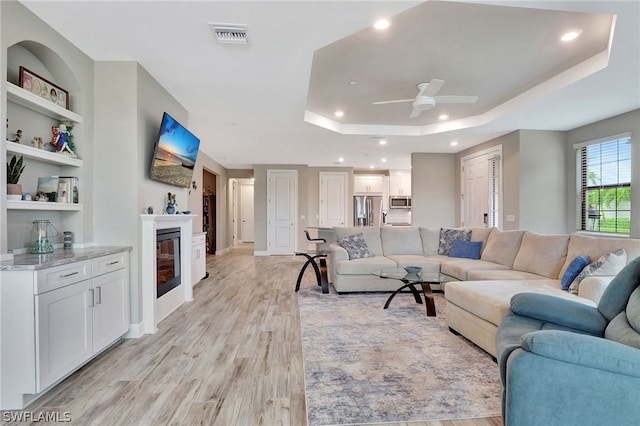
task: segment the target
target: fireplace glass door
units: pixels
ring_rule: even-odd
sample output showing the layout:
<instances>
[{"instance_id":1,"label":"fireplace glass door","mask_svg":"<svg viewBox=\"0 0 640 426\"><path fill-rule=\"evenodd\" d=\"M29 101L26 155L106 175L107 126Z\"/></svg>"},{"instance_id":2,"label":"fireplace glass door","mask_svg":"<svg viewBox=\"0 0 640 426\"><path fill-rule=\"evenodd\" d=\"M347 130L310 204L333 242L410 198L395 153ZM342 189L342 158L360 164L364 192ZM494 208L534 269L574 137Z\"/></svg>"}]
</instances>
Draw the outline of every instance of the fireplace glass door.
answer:
<instances>
[{"instance_id":1,"label":"fireplace glass door","mask_svg":"<svg viewBox=\"0 0 640 426\"><path fill-rule=\"evenodd\" d=\"M180 228L169 228L157 230L156 261L156 266L157 298L161 298L160 297L181 284L180 259Z\"/></svg>"}]
</instances>

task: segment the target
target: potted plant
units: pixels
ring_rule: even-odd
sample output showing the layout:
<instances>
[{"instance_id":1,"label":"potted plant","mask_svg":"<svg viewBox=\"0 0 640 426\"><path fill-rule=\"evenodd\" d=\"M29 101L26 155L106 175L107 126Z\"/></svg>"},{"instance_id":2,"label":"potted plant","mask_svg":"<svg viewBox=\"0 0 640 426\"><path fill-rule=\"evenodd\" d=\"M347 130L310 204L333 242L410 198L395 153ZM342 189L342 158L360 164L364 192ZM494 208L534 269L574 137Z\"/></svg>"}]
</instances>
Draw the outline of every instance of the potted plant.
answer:
<instances>
[{"instance_id":1,"label":"potted plant","mask_svg":"<svg viewBox=\"0 0 640 426\"><path fill-rule=\"evenodd\" d=\"M7 164L7 198L10 199L17 200L21 199L22 193L22 186L18 182L21 175L24 170L25 166L23 164L23 157L18 158L14 155L11 160Z\"/></svg>"}]
</instances>

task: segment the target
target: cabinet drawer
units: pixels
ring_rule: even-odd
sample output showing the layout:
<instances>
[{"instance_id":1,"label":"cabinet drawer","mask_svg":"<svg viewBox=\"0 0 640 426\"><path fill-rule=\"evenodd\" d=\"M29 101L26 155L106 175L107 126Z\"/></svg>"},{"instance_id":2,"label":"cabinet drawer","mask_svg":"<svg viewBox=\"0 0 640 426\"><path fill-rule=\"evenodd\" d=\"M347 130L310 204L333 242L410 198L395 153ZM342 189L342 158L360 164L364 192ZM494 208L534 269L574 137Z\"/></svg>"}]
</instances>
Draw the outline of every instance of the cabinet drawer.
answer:
<instances>
[{"instance_id":1,"label":"cabinet drawer","mask_svg":"<svg viewBox=\"0 0 640 426\"><path fill-rule=\"evenodd\" d=\"M91 265L89 261L82 261L65 265L39 270L37 274L36 295L62 287L91 278Z\"/></svg>"},{"instance_id":2,"label":"cabinet drawer","mask_svg":"<svg viewBox=\"0 0 640 426\"><path fill-rule=\"evenodd\" d=\"M128 252L121 252L115 254L93 259L92 262L92 274L94 277L97 276L124 268L128 266L128 261L129 259Z\"/></svg>"}]
</instances>

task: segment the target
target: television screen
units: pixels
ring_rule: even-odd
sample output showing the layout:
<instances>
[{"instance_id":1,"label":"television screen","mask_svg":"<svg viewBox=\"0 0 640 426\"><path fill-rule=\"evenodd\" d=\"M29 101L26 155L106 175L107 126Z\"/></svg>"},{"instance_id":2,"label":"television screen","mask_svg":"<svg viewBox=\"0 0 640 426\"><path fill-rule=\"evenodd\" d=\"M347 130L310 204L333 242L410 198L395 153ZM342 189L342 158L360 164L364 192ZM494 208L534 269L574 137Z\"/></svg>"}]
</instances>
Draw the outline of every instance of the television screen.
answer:
<instances>
[{"instance_id":1,"label":"television screen","mask_svg":"<svg viewBox=\"0 0 640 426\"><path fill-rule=\"evenodd\" d=\"M199 148L200 140L172 117L165 112L161 123L158 141L156 145L151 167L151 171L150 175L151 179L177 186L188 188L191 183L194 168Z\"/></svg>"}]
</instances>

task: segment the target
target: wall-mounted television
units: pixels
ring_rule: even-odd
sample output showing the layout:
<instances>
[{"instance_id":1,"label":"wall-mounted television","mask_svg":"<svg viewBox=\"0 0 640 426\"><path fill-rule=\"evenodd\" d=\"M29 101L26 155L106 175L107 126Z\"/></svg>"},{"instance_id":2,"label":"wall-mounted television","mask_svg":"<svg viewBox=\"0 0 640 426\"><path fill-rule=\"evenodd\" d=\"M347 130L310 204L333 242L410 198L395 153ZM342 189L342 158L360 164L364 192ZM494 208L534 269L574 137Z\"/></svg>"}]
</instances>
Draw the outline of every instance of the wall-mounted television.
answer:
<instances>
[{"instance_id":1,"label":"wall-mounted television","mask_svg":"<svg viewBox=\"0 0 640 426\"><path fill-rule=\"evenodd\" d=\"M182 125L167 113L164 112L160 128L158 140L155 147L151 165L150 178L162 182L177 186L186 188L190 187L199 148L200 140Z\"/></svg>"}]
</instances>

